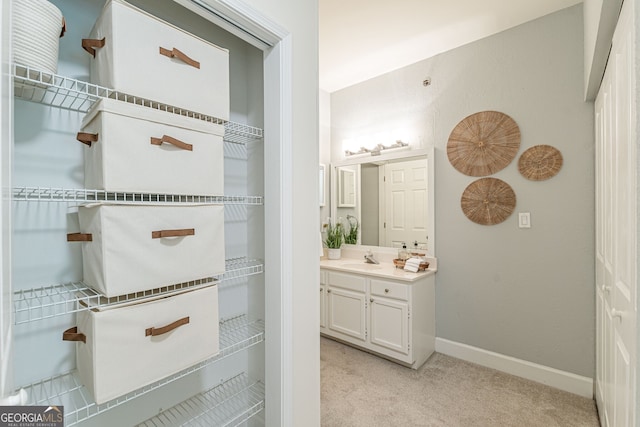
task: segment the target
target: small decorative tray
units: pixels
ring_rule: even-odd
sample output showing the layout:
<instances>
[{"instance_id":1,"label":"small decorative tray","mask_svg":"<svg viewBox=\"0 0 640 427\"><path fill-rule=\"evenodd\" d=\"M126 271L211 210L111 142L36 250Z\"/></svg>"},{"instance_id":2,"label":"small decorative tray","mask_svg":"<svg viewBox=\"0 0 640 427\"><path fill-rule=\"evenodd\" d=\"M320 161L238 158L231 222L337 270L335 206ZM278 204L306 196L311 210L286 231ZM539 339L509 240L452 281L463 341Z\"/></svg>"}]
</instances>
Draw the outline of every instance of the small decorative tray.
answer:
<instances>
[{"instance_id":1,"label":"small decorative tray","mask_svg":"<svg viewBox=\"0 0 640 427\"><path fill-rule=\"evenodd\" d=\"M396 268L404 268L405 264L405 260L395 259L394 258L393 262ZM422 262L419 266L418 271L422 271L426 270L429 266L429 262Z\"/></svg>"}]
</instances>

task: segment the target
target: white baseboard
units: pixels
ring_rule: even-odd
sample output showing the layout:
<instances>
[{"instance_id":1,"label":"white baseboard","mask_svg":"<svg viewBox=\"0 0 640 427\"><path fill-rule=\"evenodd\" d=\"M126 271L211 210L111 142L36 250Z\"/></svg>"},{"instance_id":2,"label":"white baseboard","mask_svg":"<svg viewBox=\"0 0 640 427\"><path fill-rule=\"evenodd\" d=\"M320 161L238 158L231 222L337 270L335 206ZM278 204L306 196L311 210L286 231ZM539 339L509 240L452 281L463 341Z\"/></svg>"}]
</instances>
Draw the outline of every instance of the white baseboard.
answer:
<instances>
[{"instance_id":1,"label":"white baseboard","mask_svg":"<svg viewBox=\"0 0 640 427\"><path fill-rule=\"evenodd\" d=\"M578 395L589 398L593 398L593 379L567 372L508 356L460 343L441 338L436 338L435 350L440 353L504 372L513 375L534 381Z\"/></svg>"}]
</instances>

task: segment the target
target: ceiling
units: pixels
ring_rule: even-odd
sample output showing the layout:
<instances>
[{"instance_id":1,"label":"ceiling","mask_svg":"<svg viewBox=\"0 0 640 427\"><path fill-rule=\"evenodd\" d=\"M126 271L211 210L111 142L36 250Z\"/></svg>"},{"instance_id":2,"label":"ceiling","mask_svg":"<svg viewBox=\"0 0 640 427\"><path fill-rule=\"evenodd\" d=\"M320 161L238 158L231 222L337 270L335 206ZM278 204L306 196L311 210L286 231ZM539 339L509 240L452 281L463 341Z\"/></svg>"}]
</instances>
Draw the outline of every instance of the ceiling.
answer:
<instances>
[{"instance_id":1,"label":"ceiling","mask_svg":"<svg viewBox=\"0 0 640 427\"><path fill-rule=\"evenodd\" d=\"M419 61L581 2L581 0L361 0L319 0L319 72L320 88L325 91L332 92Z\"/></svg>"}]
</instances>

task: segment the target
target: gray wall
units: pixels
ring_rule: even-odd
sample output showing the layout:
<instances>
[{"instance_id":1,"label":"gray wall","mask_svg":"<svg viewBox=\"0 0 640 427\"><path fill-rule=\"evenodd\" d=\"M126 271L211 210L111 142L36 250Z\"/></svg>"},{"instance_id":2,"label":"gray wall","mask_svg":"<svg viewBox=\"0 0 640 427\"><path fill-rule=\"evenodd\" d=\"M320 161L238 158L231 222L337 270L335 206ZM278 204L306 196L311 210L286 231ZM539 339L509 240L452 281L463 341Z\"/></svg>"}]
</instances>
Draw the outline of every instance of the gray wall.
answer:
<instances>
[{"instance_id":1,"label":"gray wall","mask_svg":"<svg viewBox=\"0 0 640 427\"><path fill-rule=\"evenodd\" d=\"M435 146L436 255L438 259L436 315L437 336L592 378L594 369L594 167L593 104L584 102L582 5L578 5L334 93L331 97L332 159L339 162L340 143L353 132L385 124L394 129L401 120L424 146ZM484 110L497 110L510 115L520 126L522 137L519 155L534 144L550 144L562 152L565 164L559 174L550 180L539 182L528 181L519 174L516 160L494 176L510 183L517 196L516 210L505 222L492 226L477 225L466 218L460 209L460 198L464 188L476 179L460 173L451 166L446 155L447 138L454 126L466 116ZM531 212L532 229L518 229L517 212ZM429 75L432 79L431 87L423 87L422 82Z\"/></svg>"}]
</instances>

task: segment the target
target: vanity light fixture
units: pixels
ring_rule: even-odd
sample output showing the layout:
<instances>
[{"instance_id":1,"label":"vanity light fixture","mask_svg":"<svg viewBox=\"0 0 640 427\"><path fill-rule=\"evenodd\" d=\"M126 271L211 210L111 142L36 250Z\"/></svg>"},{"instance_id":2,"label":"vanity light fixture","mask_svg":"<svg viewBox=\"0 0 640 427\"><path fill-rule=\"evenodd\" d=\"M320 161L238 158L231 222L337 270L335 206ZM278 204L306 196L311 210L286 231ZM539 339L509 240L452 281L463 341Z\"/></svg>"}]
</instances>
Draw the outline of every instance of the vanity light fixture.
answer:
<instances>
[{"instance_id":1,"label":"vanity light fixture","mask_svg":"<svg viewBox=\"0 0 640 427\"><path fill-rule=\"evenodd\" d=\"M394 149L398 148L407 147L410 145L409 144L398 139L394 144L388 146L381 144L377 144L375 148L371 149L364 147L360 147L359 151L355 152L350 150L345 150L345 156L359 155L368 153L374 156L380 155L382 151L390 149Z\"/></svg>"},{"instance_id":2,"label":"vanity light fixture","mask_svg":"<svg viewBox=\"0 0 640 427\"><path fill-rule=\"evenodd\" d=\"M357 151L345 150L345 156L360 155L369 153L372 151L364 147L359 147L361 148Z\"/></svg>"}]
</instances>

